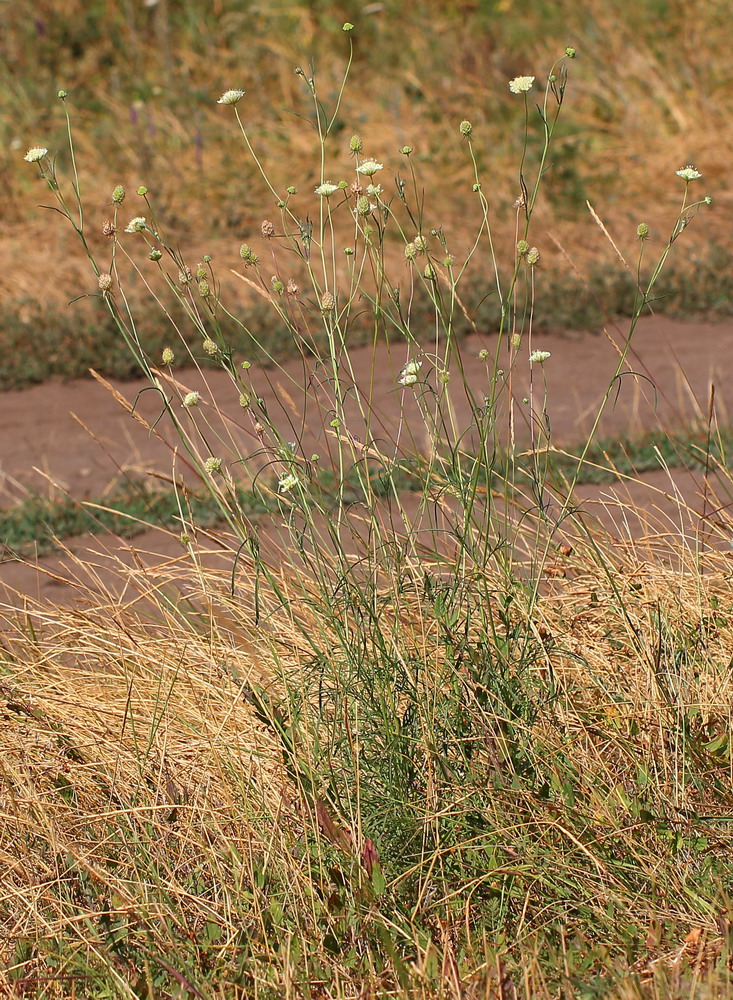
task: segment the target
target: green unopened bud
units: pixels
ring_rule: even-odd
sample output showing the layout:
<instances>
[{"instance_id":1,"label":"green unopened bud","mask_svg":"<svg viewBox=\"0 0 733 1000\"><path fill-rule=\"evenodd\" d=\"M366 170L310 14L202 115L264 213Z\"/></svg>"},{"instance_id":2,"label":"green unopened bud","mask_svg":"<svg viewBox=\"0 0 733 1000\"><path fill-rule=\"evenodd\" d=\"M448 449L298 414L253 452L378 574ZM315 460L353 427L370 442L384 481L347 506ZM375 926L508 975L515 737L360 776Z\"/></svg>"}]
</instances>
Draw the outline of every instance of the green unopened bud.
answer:
<instances>
[{"instance_id":1,"label":"green unopened bud","mask_svg":"<svg viewBox=\"0 0 733 1000\"><path fill-rule=\"evenodd\" d=\"M427 263L424 269L423 275L426 280L435 280L435 271L431 263Z\"/></svg>"},{"instance_id":2,"label":"green unopened bud","mask_svg":"<svg viewBox=\"0 0 733 1000\"><path fill-rule=\"evenodd\" d=\"M413 152L413 147L409 146L410 145L406 145L404 146L403 146L401 151L403 155L408 156Z\"/></svg>"},{"instance_id":3,"label":"green unopened bud","mask_svg":"<svg viewBox=\"0 0 733 1000\"><path fill-rule=\"evenodd\" d=\"M343 24L342 29L345 32L349 32L353 30L354 26L352 23L347 21Z\"/></svg>"},{"instance_id":4,"label":"green unopened bud","mask_svg":"<svg viewBox=\"0 0 733 1000\"><path fill-rule=\"evenodd\" d=\"M474 183L472 187L472 189L473 193L477 193L480 192L481 188L481 184L479 183Z\"/></svg>"},{"instance_id":5,"label":"green unopened bud","mask_svg":"<svg viewBox=\"0 0 733 1000\"><path fill-rule=\"evenodd\" d=\"M65 100L68 96L68 91L67 91L63 89L59 90L57 94L57 98L61 100Z\"/></svg>"},{"instance_id":6,"label":"green unopened bud","mask_svg":"<svg viewBox=\"0 0 733 1000\"><path fill-rule=\"evenodd\" d=\"M713 199L711 196L707 195L703 199L706 205L712 205L713 201Z\"/></svg>"},{"instance_id":7,"label":"green unopened bud","mask_svg":"<svg viewBox=\"0 0 733 1000\"><path fill-rule=\"evenodd\" d=\"M241 363L241 366L242 370L249 370L251 367L251 362L246 360Z\"/></svg>"},{"instance_id":8,"label":"green unopened bud","mask_svg":"<svg viewBox=\"0 0 733 1000\"><path fill-rule=\"evenodd\" d=\"M149 193L149 189L146 186L142 185L137 189L137 195L141 197L145 196Z\"/></svg>"},{"instance_id":9,"label":"green unopened bud","mask_svg":"<svg viewBox=\"0 0 733 1000\"><path fill-rule=\"evenodd\" d=\"M125 188L121 185L117 185L114 189L112 193L112 200L114 204L120 204L124 201L125 195Z\"/></svg>"},{"instance_id":10,"label":"green unopened bud","mask_svg":"<svg viewBox=\"0 0 733 1000\"><path fill-rule=\"evenodd\" d=\"M351 136L349 143L349 148L352 153L358 153L362 151L363 147L363 142L361 138L357 133Z\"/></svg>"},{"instance_id":11,"label":"green unopened bud","mask_svg":"<svg viewBox=\"0 0 733 1000\"><path fill-rule=\"evenodd\" d=\"M153 249L148 256L151 261L159 261L162 257L162 252L158 249Z\"/></svg>"},{"instance_id":12,"label":"green unopened bud","mask_svg":"<svg viewBox=\"0 0 733 1000\"><path fill-rule=\"evenodd\" d=\"M454 256L449 254L443 260L443 266L450 268L454 266L455 260Z\"/></svg>"},{"instance_id":13,"label":"green unopened bud","mask_svg":"<svg viewBox=\"0 0 733 1000\"><path fill-rule=\"evenodd\" d=\"M336 429L340 427L340 420L337 418L335 418L330 421L330 427Z\"/></svg>"},{"instance_id":14,"label":"green unopened bud","mask_svg":"<svg viewBox=\"0 0 733 1000\"><path fill-rule=\"evenodd\" d=\"M459 131L461 135L465 137L469 137L472 135L473 127L471 122L467 120L463 120L459 126Z\"/></svg>"},{"instance_id":15,"label":"green unopened bud","mask_svg":"<svg viewBox=\"0 0 733 1000\"><path fill-rule=\"evenodd\" d=\"M243 243L240 248L240 256L244 263L248 266L257 264L258 260L258 256L247 243Z\"/></svg>"},{"instance_id":16,"label":"green unopened bud","mask_svg":"<svg viewBox=\"0 0 733 1000\"><path fill-rule=\"evenodd\" d=\"M577 54L575 48L571 46L567 46L565 51L565 55L571 59L575 59Z\"/></svg>"},{"instance_id":17,"label":"green unopened bud","mask_svg":"<svg viewBox=\"0 0 733 1000\"><path fill-rule=\"evenodd\" d=\"M345 255L349 256L354 254L354 250L350 247L346 247L343 251Z\"/></svg>"},{"instance_id":18,"label":"green unopened bud","mask_svg":"<svg viewBox=\"0 0 733 1000\"><path fill-rule=\"evenodd\" d=\"M283 293L284 289L284 285L282 281L276 276L271 276L271 285L274 291L279 295Z\"/></svg>"},{"instance_id":19,"label":"green unopened bud","mask_svg":"<svg viewBox=\"0 0 733 1000\"><path fill-rule=\"evenodd\" d=\"M641 223L637 226L636 233L637 237L641 240L645 240L649 237L650 229L647 223Z\"/></svg>"},{"instance_id":20,"label":"green unopened bud","mask_svg":"<svg viewBox=\"0 0 733 1000\"><path fill-rule=\"evenodd\" d=\"M290 195L295 195L297 192L297 188L294 186L289 186L286 188L286 192Z\"/></svg>"}]
</instances>

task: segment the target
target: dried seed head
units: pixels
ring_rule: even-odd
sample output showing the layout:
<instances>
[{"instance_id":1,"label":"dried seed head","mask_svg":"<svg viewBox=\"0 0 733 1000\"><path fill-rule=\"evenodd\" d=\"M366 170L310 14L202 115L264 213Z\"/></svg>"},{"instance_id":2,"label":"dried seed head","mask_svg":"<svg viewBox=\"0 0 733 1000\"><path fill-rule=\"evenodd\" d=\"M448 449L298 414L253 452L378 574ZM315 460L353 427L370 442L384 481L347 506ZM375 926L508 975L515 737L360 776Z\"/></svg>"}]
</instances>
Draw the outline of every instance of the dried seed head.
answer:
<instances>
[{"instance_id":1,"label":"dried seed head","mask_svg":"<svg viewBox=\"0 0 733 1000\"><path fill-rule=\"evenodd\" d=\"M263 220L261 224L261 230L262 236L268 239L274 237L276 232L274 224L268 220Z\"/></svg>"},{"instance_id":2,"label":"dried seed head","mask_svg":"<svg viewBox=\"0 0 733 1000\"><path fill-rule=\"evenodd\" d=\"M286 290L288 295L293 296L297 296L299 292L299 287L293 279L289 279L287 283Z\"/></svg>"},{"instance_id":3,"label":"dried seed head","mask_svg":"<svg viewBox=\"0 0 733 1000\"><path fill-rule=\"evenodd\" d=\"M109 220L105 220L102 226L102 234L107 237L113 237L116 231L114 224Z\"/></svg>"},{"instance_id":4,"label":"dried seed head","mask_svg":"<svg viewBox=\"0 0 733 1000\"><path fill-rule=\"evenodd\" d=\"M106 272L104 272L99 274L98 279L98 286L101 292L105 293L109 291L112 285L113 280L111 274Z\"/></svg>"}]
</instances>

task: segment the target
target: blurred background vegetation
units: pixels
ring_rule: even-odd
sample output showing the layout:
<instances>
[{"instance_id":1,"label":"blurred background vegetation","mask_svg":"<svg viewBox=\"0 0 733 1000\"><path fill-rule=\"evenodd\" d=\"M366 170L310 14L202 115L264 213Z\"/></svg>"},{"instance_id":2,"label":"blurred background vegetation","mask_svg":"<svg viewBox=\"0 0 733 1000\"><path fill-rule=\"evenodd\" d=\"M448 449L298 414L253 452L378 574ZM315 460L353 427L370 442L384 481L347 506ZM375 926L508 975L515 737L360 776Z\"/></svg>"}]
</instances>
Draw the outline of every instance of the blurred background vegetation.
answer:
<instances>
[{"instance_id":1,"label":"blurred background vegetation","mask_svg":"<svg viewBox=\"0 0 733 1000\"><path fill-rule=\"evenodd\" d=\"M537 318L542 326L596 328L631 307L633 283L585 207L590 200L633 267L637 222L651 225L650 257L662 251L683 191L674 170L693 162L704 175L694 194L713 194L716 203L684 235L684 249L667 273L659 308L673 313L729 312L731 295L730 210L733 125L730 50L733 39L729 5L721 0L624 0L611 6L598 0L522 3L511 0L431 0L406 7L397 0L338 6L323 1L266 3L184 0L12 0L0 4L0 345L0 388L83 371L91 364L113 375L134 373L98 298L69 301L96 288L89 265L61 220L37 208L49 198L36 170L21 159L29 146L46 145L68 177L65 125L57 90L68 89L92 243L103 261L110 253L100 227L111 214L111 190L120 182L128 188L124 217L146 213L134 191L146 184L166 234L190 262L209 252L223 277L238 265L241 240L257 243L261 219L279 216L271 196L244 147L231 111L215 103L222 90L239 86L248 92L239 108L276 189L299 188L291 207L303 217L314 210L313 186L319 179L315 135L304 120L311 99L296 66L313 75L324 104L334 106L349 49L343 21L353 21L354 65L333 137L326 176L349 177L348 137L359 131L367 154L385 163L386 184L406 165L398 150L409 143L425 198L427 228L442 226L459 261L476 233L472 169L457 126L464 117L472 121L484 188L491 190L492 221L503 253L511 260L523 120L519 100L508 92L508 79L534 73L543 86L551 64L571 43L577 50L541 209L535 217L534 239L544 255ZM239 281L227 288L235 309L250 315L273 350L279 350L278 331L258 296ZM168 337L154 308L140 332L153 351ZM468 299L481 303L490 285L476 272ZM489 333L493 319L489 301L478 321ZM536 127L530 141L530 168L541 139Z\"/></svg>"}]
</instances>

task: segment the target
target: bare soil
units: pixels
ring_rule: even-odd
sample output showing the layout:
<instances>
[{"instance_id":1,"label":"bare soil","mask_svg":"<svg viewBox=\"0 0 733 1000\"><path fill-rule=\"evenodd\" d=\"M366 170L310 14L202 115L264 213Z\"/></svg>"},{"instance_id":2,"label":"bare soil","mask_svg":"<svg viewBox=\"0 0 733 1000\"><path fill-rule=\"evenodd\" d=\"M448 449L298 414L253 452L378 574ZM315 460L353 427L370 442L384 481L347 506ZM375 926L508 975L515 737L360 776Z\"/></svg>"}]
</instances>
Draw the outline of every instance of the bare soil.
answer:
<instances>
[{"instance_id":1,"label":"bare soil","mask_svg":"<svg viewBox=\"0 0 733 1000\"><path fill-rule=\"evenodd\" d=\"M79 499L104 495L126 474L171 473L176 443L169 431L167 444L148 432L104 386L91 379L49 384L0 395L0 503L6 508L31 491L53 496L65 491ZM629 373L619 381L598 431L600 437L682 426L694 419L707 421L712 400L715 419L726 425L733 400L733 386L728 374L733 364L733 323L681 322L662 317L649 317L639 323L628 358ZM137 537L131 545L113 537L79 538L68 543L68 553L40 558L35 565L11 562L0 565L0 599L16 605L21 595L58 601L80 598L87 600L108 587L120 594L129 584L120 570L124 564L143 577L171 561L188 558L175 531L157 530ZM647 537L651 513L661 535L688 541L723 517L725 484L714 484L719 496L714 499L700 477L676 469L668 474L661 470L638 481L613 487L584 487L579 494L610 530L621 537ZM534 367L534 397L542 399L544 374L554 444L559 446L577 444L589 430L616 366L625 330L609 328L603 336L577 332L536 337L532 347L552 352L544 368ZM323 414L301 409L296 390L308 373L299 359L286 364L283 371L252 371L254 388L265 400L273 420L293 422L293 435L303 440L304 452L328 450L333 439L325 436ZM395 379L408 355L394 346L353 350L351 357L357 382L370 389L375 432L393 435L399 423L401 393ZM220 413L209 412L247 454L258 444L227 375L219 371L203 374L193 369L174 373L183 387L202 391L202 406L215 399ZM478 358L480 349L494 350L495 338L474 336L462 342L462 358L468 384L479 396L487 387L487 365ZM143 382L113 383L113 388L151 422L160 412L160 399ZM518 375L513 391L516 402L518 439L529 441L527 410L521 401L530 391ZM452 390L458 426L468 426L468 404L458 382ZM223 565L232 556L212 532L208 558ZM132 587L129 599L137 600L138 587ZM176 472L186 472L179 458Z\"/></svg>"}]
</instances>

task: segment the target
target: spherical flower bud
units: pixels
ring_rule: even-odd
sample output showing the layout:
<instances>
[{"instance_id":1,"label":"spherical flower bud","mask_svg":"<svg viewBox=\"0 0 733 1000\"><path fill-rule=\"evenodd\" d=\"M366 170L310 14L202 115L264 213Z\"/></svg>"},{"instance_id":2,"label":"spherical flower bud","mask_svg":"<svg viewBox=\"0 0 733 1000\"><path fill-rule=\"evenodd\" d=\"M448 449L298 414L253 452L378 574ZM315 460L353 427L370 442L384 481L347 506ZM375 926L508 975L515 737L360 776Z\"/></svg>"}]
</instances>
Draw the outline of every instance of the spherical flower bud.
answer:
<instances>
[{"instance_id":1,"label":"spherical flower bud","mask_svg":"<svg viewBox=\"0 0 733 1000\"><path fill-rule=\"evenodd\" d=\"M38 162L44 158L48 153L48 149L44 147L30 147L26 153L23 159L29 163Z\"/></svg>"},{"instance_id":2,"label":"spherical flower bud","mask_svg":"<svg viewBox=\"0 0 733 1000\"><path fill-rule=\"evenodd\" d=\"M104 293L108 292L111 288L113 279L111 273L104 272L99 274L98 279L98 286L101 292Z\"/></svg>"},{"instance_id":3,"label":"spherical flower bud","mask_svg":"<svg viewBox=\"0 0 733 1000\"><path fill-rule=\"evenodd\" d=\"M202 343L202 347L204 351L208 356L212 357L219 353L219 349L216 343L210 338L206 338Z\"/></svg>"},{"instance_id":4,"label":"spherical flower bud","mask_svg":"<svg viewBox=\"0 0 733 1000\"><path fill-rule=\"evenodd\" d=\"M678 176L687 182L702 178L702 174L692 165L689 165L684 168L676 171L677 176Z\"/></svg>"},{"instance_id":5,"label":"spherical flower bud","mask_svg":"<svg viewBox=\"0 0 733 1000\"><path fill-rule=\"evenodd\" d=\"M334 429L338 429L340 426L340 421L338 418L334 418L330 421L329 426Z\"/></svg>"},{"instance_id":6,"label":"spherical flower bud","mask_svg":"<svg viewBox=\"0 0 733 1000\"><path fill-rule=\"evenodd\" d=\"M220 472L222 464L222 459L215 457L210 457L205 460L204 466L206 471L211 474Z\"/></svg>"},{"instance_id":7,"label":"spherical flower bud","mask_svg":"<svg viewBox=\"0 0 733 1000\"><path fill-rule=\"evenodd\" d=\"M180 541L182 545L187 545L191 542L191 538L189 534L185 533L181 533L180 537Z\"/></svg>"},{"instance_id":8,"label":"spherical flower bud","mask_svg":"<svg viewBox=\"0 0 733 1000\"><path fill-rule=\"evenodd\" d=\"M145 197L149 192L149 190L146 186L142 185L137 188L137 195L141 197Z\"/></svg>"},{"instance_id":9,"label":"spherical flower bud","mask_svg":"<svg viewBox=\"0 0 733 1000\"><path fill-rule=\"evenodd\" d=\"M547 351L535 350L530 354L529 358L529 362L533 364L542 364L551 357L551 353Z\"/></svg>"},{"instance_id":10,"label":"spherical flower bud","mask_svg":"<svg viewBox=\"0 0 733 1000\"><path fill-rule=\"evenodd\" d=\"M353 134L349 141L349 148L351 152L355 154L361 152L363 147L363 142L361 138L358 134Z\"/></svg>"},{"instance_id":11,"label":"spherical flower bud","mask_svg":"<svg viewBox=\"0 0 733 1000\"><path fill-rule=\"evenodd\" d=\"M531 247L528 251L526 255L526 263L532 266L538 264L540 259L540 252L537 247Z\"/></svg>"},{"instance_id":12,"label":"spherical flower bud","mask_svg":"<svg viewBox=\"0 0 733 1000\"><path fill-rule=\"evenodd\" d=\"M318 185L315 189L315 193L322 197L329 197L339 190L338 185L328 181Z\"/></svg>"},{"instance_id":13,"label":"spherical flower bud","mask_svg":"<svg viewBox=\"0 0 733 1000\"><path fill-rule=\"evenodd\" d=\"M469 137L472 135L473 129L472 123L468 120L463 120L459 126L459 131L461 135L465 137Z\"/></svg>"},{"instance_id":14,"label":"spherical flower bud","mask_svg":"<svg viewBox=\"0 0 733 1000\"><path fill-rule=\"evenodd\" d=\"M441 384L447 384L450 380L450 374L446 369L438 373L438 379Z\"/></svg>"},{"instance_id":15,"label":"spherical flower bud","mask_svg":"<svg viewBox=\"0 0 733 1000\"><path fill-rule=\"evenodd\" d=\"M535 80L535 76L519 76L510 81L509 86L510 91L515 94L525 93L530 90Z\"/></svg>"},{"instance_id":16,"label":"spherical flower bud","mask_svg":"<svg viewBox=\"0 0 733 1000\"><path fill-rule=\"evenodd\" d=\"M354 27L353 23L347 21L343 23L342 30L345 32L350 32Z\"/></svg>"},{"instance_id":17,"label":"spherical flower bud","mask_svg":"<svg viewBox=\"0 0 733 1000\"><path fill-rule=\"evenodd\" d=\"M174 354L173 350L169 347L165 347L162 352L161 360L164 365L171 365L174 360Z\"/></svg>"},{"instance_id":18,"label":"spherical flower bud","mask_svg":"<svg viewBox=\"0 0 733 1000\"><path fill-rule=\"evenodd\" d=\"M263 220L261 224L261 230L262 236L268 239L274 237L276 232L274 224L268 220Z\"/></svg>"},{"instance_id":19,"label":"spherical flower bud","mask_svg":"<svg viewBox=\"0 0 733 1000\"><path fill-rule=\"evenodd\" d=\"M125 228L125 233L137 233L142 231L147 228L147 222L145 217L133 217Z\"/></svg>"},{"instance_id":20,"label":"spherical flower bud","mask_svg":"<svg viewBox=\"0 0 733 1000\"><path fill-rule=\"evenodd\" d=\"M297 192L297 188L293 186L289 186L286 188L286 192L290 195L295 195Z\"/></svg>"},{"instance_id":21,"label":"spherical flower bud","mask_svg":"<svg viewBox=\"0 0 733 1000\"><path fill-rule=\"evenodd\" d=\"M708 195L703 199L706 205L712 205L713 201L712 197Z\"/></svg>"},{"instance_id":22,"label":"spherical flower bud","mask_svg":"<svg viewBox=\"0 0 733 1000\"><path fill-rule=\"evenodd\" d=\"M296 488L299 484L299 478L293 473L289 473L278 480L278 491L282 493L286 493Z\"/></svg>"},{"instance_id":23,"label":"spherical flower bud","mask_svg":"<svg viewBox=\"0 0 733 1000\"><path fill-rule=\"evenodd\" d=\"M413 147L409 146L410 145L406 145L404 146L403 146L401 151L403 155L408 156L413 152Z\"/></svg>"},{"instance_id":24,"label":"spherical flower bud","mask_svg":"<svg viewBox=\"0 0 733 1000\"><path fill-rule=\"evenodd\" d=\"M207 264L211 263L212 259L211 255L207 254L205 254L202 259L203 263Z\"/></svg>"},{"instance_id":25,"label":"spherical flower bud","mask_svg":"<svg viewBox=\"0 0 733 1000\"><path fill-rule=\"evenodd\" d=\"M284 289L284 285L282 281L274 274L271 278L271 284L274 291L279 295L283 294Z\"/></svg>"},{"instance_id":26,"label":"spherical flower bud","mask_svg":"<svg viewBox=\"0 0 733 1000\"><path fill-rule=\"evenodd\" d=\"M251 367L251 362L247 360L246 360L241 363L241 366L242 370L249 370Z\"/></svg>"},{"instance_id":27,"label":"spherical flower bud","mask_svg":"<svg viewBox=\"0 0 733 1000\"><path fill-rule=\"evenodd\" d=\"M453 267L455 260L454 255L448 254L442 261L443 265L447 268Z\"/></svg>"},{"instance_id":28,"label":"spherical flower bud","mask_svg":"<svg viewBox=\"0 0 733 1000\"><path fill-rule=\"evenodd\" d=\"M160 260L162 257L162 252L158 249L153 249L148 256L150 260L155 262Z\"/></svg>"},{"instance_id":29,"label":"spherical flower bud","mask_svg":"<svg viewBox=\"0 0 733 1000\"><path fill-rule=\"evenodd\" d=\"M567 46L565 50L565 55L571 59L575 59L577 54L575 48L571 46Z\"/></svg>"},{"instance_id":30,"label":"spherical flower bud","mask_svg":"<svg viewBox=\"0 0 733 1000\"><path fill-rule=\"evenodd\" d=\"M527 255L530 249L528 242L523 239L518 241L516 248L517 255L520 257L523 257Z\"/></svg>"},{"instance_id":31,"label":"spherical flower bud","mask_svg":"<svg viewBox=\"0 0 733 1000\"><path fill-rule=\"evenodd\" d=\"M345 255L349 256L354 254L354 251L352 247L345 247L343 251Z\"/></svg>"},{"instance_id":32,"label":"spherical flower bud","mask_svg":"<svg viewBox=\"0 0 733 1000\"><path fill-rule=\"evenodd\" d=\"M68 91L62 89L57 92L57 98L61 100L65 100L68 96Z\"/></svg>"},{"instance_id":33,"label":"spherical flower bud","mask_svg":"<svg viewBox=\"0 0 733 1000\"><path fill-rule=\"evenodd\" d=\"M349 187L348 183L344 180L340 180L342 181L339 181L337 186L339 190L345 190Z\"/></svg>"},{"instance_id":34,"label":"spherical flower bud","mask_svg":"<svg viewBox=\"0 0 733 1000\"><path fill-rule=\"evenodd\" d=\"M189 391L184 397L182 401L182 406L188 408L200 405L199 404L200 398L200 393L197 391Z\"/></svg>"},{"instance_id":35,"label":"spherical flower bud","mask_svg":"<svg viewBox=\"0 0 733 1000\"><path fill-rule=\"evenodd\" d=\"M332 293L327 291L323 293L320 302L321 311L325 313L331 312L335 307L335 299Z\"/></svg>"},{"instance_id":36,"label":"spherical flower bud","mask_svg":"<svg viewBox=\"0 0 733 1000\"><path fill-rule=\"evenodd\" d=\"M366 160L356 168L356 172L370 177L377 173L378 171L383 169L383 165L373 160Z\"/></svg>"},{"instance_id":37,"label":"spherical flower bud","mask_svg":"<svg viewBox=\"0 0 733 1000\"><path fill-rule=\"evenodd\" d=\"M245 91L237 89L232 89L224 92L217 102L218 103L224 105L235 105L245 95Z\"/></svg>"},{"instance_id":38,"label":"spherical flower bud","mask_svg":"<svg viewBox=\"0 0 733 1000\"><path fill-rule=\"evenodd\" d=\"M650 229L647 223L641 223L637 226L636 233L637 237L641 240L645 240L649 237Z\"/></svg>"},{"instance_id":39,"label":"spherical flower bud","mask_svg":"<svg viewBox=\"0 0 733 1000\"><path fill-rule=\"evenodd\" d=\"M481 191L481 184L477 182L472 185L472 189L473 193L477 193Z\"/></svg>"},{"instance_id":40,"label":"spherical flower bud","mask_svg":"<svg viewBox=\"0 0 733 1000\"><path fill-rule=\"evenodd\" d=\"M113 189L112 196L112 202L115 204L120 204L124 201L125 195L125 190L122 185L118 185Z\"/></svg>"}]
</instances>

